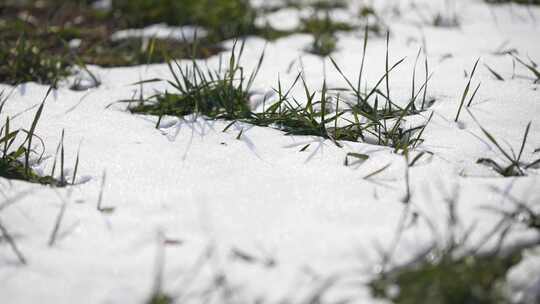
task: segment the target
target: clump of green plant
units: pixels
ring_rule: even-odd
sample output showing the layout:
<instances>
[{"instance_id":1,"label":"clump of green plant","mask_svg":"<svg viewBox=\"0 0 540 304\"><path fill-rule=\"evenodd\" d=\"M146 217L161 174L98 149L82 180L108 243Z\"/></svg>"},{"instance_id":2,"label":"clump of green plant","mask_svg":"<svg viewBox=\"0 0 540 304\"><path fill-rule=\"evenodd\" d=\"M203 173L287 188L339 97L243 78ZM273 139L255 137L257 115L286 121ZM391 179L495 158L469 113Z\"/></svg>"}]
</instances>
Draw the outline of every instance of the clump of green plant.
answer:
<instances>
[{"instance_id":1,"label":"clump of green plant","mask_svg":"<svg viewBox=\"0 0 540 304\"><path fill-rule=\"evenodd\" d=\"M44 50L38 41L26 37L23 35L15 41L0 40L0 62L3 62L0 66L0 83L15 84L30 81L35 81L40 83L49 84L53 83L56 79L69 75L68 68L69 64L63 57L52 54Z\"/></svg>"},{"instance_id":2,"label":"clump of green plant","mask_svg":"<svg viewBox=\"0 0 540 304\"><path fill-rule=\"evenodd\" d=\"M355 29L355 27L347 23L338 21L334 21L330 16L330 11L326 10L324 11L315 11L309 18L303 19L301 21L300 31L306 33L315 35L325 33L335 33L339 31L351 31Z\"/></svg>"},{"instance_id":3,"label":"clump of green plant","mask_svg":"<svg viewBox=\"0 0 540 304\"><path fill-rule=\"evenodd\" d=\"M159 293L155 294L153 294L149 300L148 299L147 304L170 304L174 303L174 300L172 298L165 294Z\"/></svg>"},{"instance_id":4,"label":"clump of green plant","mask_svg":"<svg viewBox=\"0 0 540 304\"><path fill-rule=\"evenodd\" d=\"M227 39L241 35L245 35L254 33L256 29L254 22L256 15L256 11L247 0L224 0L220 1L208 0L184 0L180 1L170 0L112 0L113 15L120 16L121 22L124 22L127 27L139 27L155 23L166 23L170 25L196 25L201 26L208 30L211 36L219 40Z\"/></svg>"},{"instance_id":5,"label":"clump of green plant","mask_svg":"<svg viewBox=\"0 0 540 304\"><path fill-rule=\"evenodd\" d=\"M358 16L364 21L365 25L369 30L377 35L384 34L384 28L387 28L383 20L376 11L373 6L369 5L362 5L359 9Z\"/></svg>"},{"instance_id":6,"label":"clump of green plant","mask_svg":"<svg viewBox=\"0 0 540 304\"><path fill-rule=\"evenodd\" d=\"M526 169L533 168L539 164L540 164L540 158L536 160L526 163L521 161L522 156L530 130L531 122L529 122L526 127L518 155L510 146L510 151L504 150L495 137L480 125L481 130L488 139L501 153L508 162L507 164L502 164L490 158L482 158L478 159L477 163L488 166L503 177L516 176L526 176Z\"/></svg>"},{"instance_id":7,"label":"clump of green plant","mask_svg":"<svg viewBox=\"0 0 540 304\"><path fill-rule=\"evenodd\" d=\"M264 53L260 57L257 66L248 78L244 77L243 70L239 63L244 47L243 42L238 51L236 42L232 51L228 69L222 72L221 65L217 71L204 70L194 60L189 67L185 68L175 61L169 62L169 68L174 80L167 82L177 90L173 93L167 92L155 95L145 99L122 101L136 104L128 107L132 113L150 114L158 116L169 115L181 117L192 114L204 115L209 118L232 120L227 129L236 121L240 121L260 126L271 126L293 135L311 135L338 140L357 140L358 136L351 131L354 128L337 126L337 118L345 112L333 113L328 108L330 104L330 98L325 84L320 95L311 91L299 73L289 91L284 92L279 81L277 91L278 97L268 108L263 108L262 112L255 112L249 105L250 89L263 61ZM301 78L306 94L306 103L302 104L288 95ZM149 81L162 81L161 78ZM159 126L160 118L156 124ZM329 126L334 124L333 129Z\"/></svg>"},{"instance_id":8,"label":"clump of green plant","mask_svg":"<svg viewBox=\"0 0 540 304\"><path fill-rule=\"evenodd\" d=\"M211 1L191 1L191 7L201 16L212 19L202 25L213 27L207 37L200 37L194 41L180 41L172 39L133 39L114 40L110 38L113 33L131 24L130 18L134 18L134 25L140 22L140 26L147 25L144 19L138 20L136 14L130 14L130 8L145 16L151 15L153 9L160 9L175 16L181 16L186 10L181 3L190 1L169 1L176 6L180 5L181 9L173 10L167 6L160 6L153 1L145 1L152 9L142 10L137 3L142 1L117 1L120 8L111 12L95 9L86 1L45 0L37 2L27 1L0 3L0 61L4 63L0 68L0 82L12 84L31 81L47 84L53 84L55 80L69 75L73 67L91 64L109 67L135 65L163 62L169 58L207 58L224 50L215 43L228 38L246 34L278 37L283 34L270 28L253 28L250 20L249 30L223 24L222 20L230 20L230 23L238 23L240 19L235 17L234 13L243 14L235 9L245 0L229 1L217 1L217 6ZM196 14L187 12L188 16L193 19ZM165 21L156 16L156 23ZM218 16L210 16L209 12L215 12ZM184 21L190 24L196 21L190 20ZM121 10L125 5L127 10ZM214 24L208 24L211 20Z\"/></svg>"},{"instance_id":9,"label":"clump of green plant","mask_svg":"<svg viewBox=\"0 0 540 304\"><path fill-rule=\"evenodd\" d=\"M313 42L308 50L310 52L324 57L327 56L336 49L337 39L335 35L337 31L350 31L354 29L354 27L344 22L339 22L333 21L330 17L330 13L328 9L322 12L323 16L321 17L321 11L317 9L310 18L300 20L303 24L299 27L301 32L308 33L313 36Z\"/></svg>"},{"instance_id":10,"label":"clump of green plant","mask_svg":"<svg viewBox=\"0 0 540 304\"><path fill-rule=\"evenodd\" d=\"M333 64L346 81L350 88L350 92L356 100L352 103L345 103L339 94L331 94L324 80L321 92L310 90L300 72L288 90L284 90L280 81L276 89L277 99L268 101L264 99L262 111L256 112L249 106L250 89L263 60L264 52L260 58L257 66L247 80L239 63L244 44L240 47L240 51L236 54L236 42L233 48L228 70L222 73L221 64L218 71L204 70L194 60L189 67L183 67L176 61L169 62L169 68L174 80L168 82L176 91L160 93L146 98L132 99L120 101L130 103L128 108L132 113L151 114L159 117L156 126L160 126L161 116L168 115L180 117L191 114L200 114L209 118L232 120L227 129L235 122L239 121L259 126L273 127L292 135L311 135L331 139L336 145L340 146L339 140L354 141L365 141L391 147L400 152L416 146L423 142L422 135L432 116L428 118L425 124L407 128L405 121L407 116L418 114L430 105L426 100L427 83L429 78L426 62L426 80L420 88L416 89L416 63L413 75L411 99L405 107L401 107L390 100L389 75L404 59L390 67L387 56L385 73L371 90L365 92L361 90L363 68L368 37L367 28L358 86L354 86L342 72L336 62L332 59ZM290 92L301 79L305 95L305 100L300 101L290 96ZM379 86L386 80L386 93L381 92ZM146 82L163 81L161 78L139 82L139 86ZM415 105L423 91L423 99L420 105ZM340 108L340 102L350 107ZM379 103L379 98L386 101Z\"/></svg>"},{"instance_id":11,"label":"clump of green plant","mask_svg":"<svg viewBox=\"0 0 540 304\"><path fill-rule=\"evenodd\" d=\"M411 212L410 205L405 208L404 215L398 227L397 237L391 251L384 255L383 270L369 284L373 296L389 300L393 303L399 304L438 303L444 304L465 303L509 303L509 296L504 286L508 270L521 261L523 250L531 246L526 244L512 247L502 248L508 230L518 222L505 215L488 233L478 244L469 244L473 226L467 227L461 222L456 211L456 199L448 199L447 237L441 242L441 237L431 221L423 215ZM410 217L414 215L424 217L436 235L436 243L406 264L389 269L385 268L390 260ZM495 241L494 247L481 249L491 240Z\"/></svg>"},{"instance_id":12,"label":"clump of green plant","mask_svg":"<svg viewBox=\"0 0 540 304\"><path fill-rule=\"evenodd\" d=\"M335 100L335 109L332 109L332 103L334 99L329 95L329 91L324 81L321 92L311 91L307 85L301 73L299 73L291 87L286 91L284 91L279 81L277 91L278 96L277 100L270 106L259 113L254 113L249 122L256 125L263 126L270 126L278 129L284 131L286 135L308 135L317 136L332 140L337 146L341 146L338 140L357 141L359 137L359 130L355 126L343 125L339 124L339 118L347 112L339 109L339 104L340 100L339 95ZM301 102L289 96L291 90L298 82L300 78L302 82L305 95L305 101Z\"/></svg>"},{"instance_id":13,"label":"clump of green plant","mask_svg":"<svg viewBox=\"0 0 540 304\"><path fill-rule=\"evenodd\" d=\"M68 185L69 183L64 176L64 152L63 139L61 146L61 175L59 180L53 177L56 165L56 157L53 167L52 174L43 176L34 171L30 164L30 155L35 152L32 146L34 139L38 140L44 146L43 140L35 134L36 128L44 107L45 101L52 89L51 87L37 110L29 130L24 129L10 130L10 118L6 117L6 122L0 130L0 143L1 147L0 170L0 176L9 179L21 180L36 183L58 187L62 187ZM25 134L24 140L14 148L18 134ZM79 157L77 156L74 173L71 185L75 182L76 173L79 161ZM2 94L0 94L0 114L7 98L2 99ZM42 154L38 161L42 159Z\"/></svg>"},{"instance_id":14,"label":"clump of green plant","mask_svg":"<svg viewBox=\"0 0 540 304\"><path fill-rule=\"evenodd\" d=\"M455 1L451 0L445 0L444 3L445 5L444 10L435 11L431 8L425 8L414 3L412 3L411 7L413 12L417 15L421 23L431 26L440 27L452 28L459 27L460 23L460 19L455 6Z\"/></svg>"},{"instance_id":15,"label":"clump of green plant","mask_svg":"<svg viewBox=\"0 0 540 304\"><path fill-rule=\"evenodd\" d=\"M129 108L132 113L142 113L161 116L166 115L183 116L195 113L204 115L211 118L218 118L235 120L251 118L251 110L249 104L249 91L262 63L264 53L260 57L258 65L247 80L244 75L242 67L238 65L244 49L244 43L242 43L238 52L236 52L237 45L235 41L227 71L223 72L221 65L217 71L205 70L193 60L190 67L183 68L175 59L168 63L174 81L168 81L177 91L173 93L166 92L146 99L140 100L138 104Z\"/></svg>"},{"instance_id":16,"label":"clump of green plant","mask_svg":"<svg viewBox=\"0 0 540 304\"><path fill-rule=\"evenodd\" d=\"M520 252L507 257L491 256L474 256L454 257L448 252L434 260L424 259L414 265L385 274L370 284L372 292L375 297L386 298L397 304L411 304L434 303L446 304L463 303L508 303L508 299L501 286L510 267L517 264L521 258Z\"/></svg>"},{"instance_id":17,"label":"clump of green plant","mask_svg":"<svg viewBox=\"0 0 540 304\"><path fill-rule=\"evenodd\" d=\"M410 147L415 147L422 142L421 136L425 128L430 121L432 116L428 118L425 124L414 127L407 127L404 120L408 116L418 114L426 109L433 101L427 101L427 87L430 77L426 60L425 69L426 79L420 88L416 91L416 70L417 58L412 77L411 98L404 108L392 101L389 78L391 72L405 60L403 58L390 67L389 58L389 33L387 33L387 47L385 65L385 73L372 89L363 91L362 86L365 58L369 34L367 27L365 30L363 52L359 73L358 80L355 84L345 75L332 57L331 61L348 86L348 91L352 96L351 113L353 117L350 125L356 125L358 130L362 130L359 137L364 141L368 141L381 145L393 147L395 151L404 150ZM421 105L416 105L422 91L423 93ZM379 89L383 82L385 83L385 90Z\"/></svg>"},{"instance_id":18,"label":"clump of green plant","mask_svg":"<svg viewBox=\"0 0 540 304\"><path fill-rule=\"evenodd\" d=\"M325 57L329 55L336 50L337 38L333 35L329 33L322 33L324 34L317 35L313 37L313 42L308 50L310 53Z\"/></svg>"},{"instance_id":19,"label":"clump of green plant","mask_svg":"<svg viewBox=\"0 0 540 304\"><path fill-rule=\"evenodd\" d=\"M535 79L534 78L534 83L540 83L540 71L538 68L538 64L533 61L529 58L529 63L526 62L522 59L518 57L515 53L510 52L507 54L510 54L515 60L526 68L534 75Z\"/></svg>"},{"instance_id":20,"label":"clump of green plant","mask_svg":"<svg viewBox=\"0 0 540 304\"><path fill-rule=\"evenodd\" d=\"M117 41L112 41L106 40L91 46L78 54L83 62L89 64L93 64L105 67L128 66L142 64L160 63L166 61L170 58L208 58L222 51L223 48L205 41L199 41L195 44L186 42L164 39L146 39L130 38Z\"/></svg>"},{"instance_id":21,"label":"clump of green plant","mask_svg":"<svg viewBox=\"0 0 540 304\"><path fill-rule=\"evenodd\" d=\"M316 9L323 10L338 9L342 9L347 8L347 2L343 0L316 0L314 1L308 1L309 6L310 6Z\"/></svg>"},{"instance_id":22,"label":"clump of green plant","mask_svg":"<svg viewBox=\"0 0 540 304\"><path fill-rule=\"evenodd\" d=\"M453 15L449 16L445 15L442 13L437 13L433 18L432 25L436 27L458 27L460 24L460 22L457 16L458 15Z\"/></svg>"}]
</instances>

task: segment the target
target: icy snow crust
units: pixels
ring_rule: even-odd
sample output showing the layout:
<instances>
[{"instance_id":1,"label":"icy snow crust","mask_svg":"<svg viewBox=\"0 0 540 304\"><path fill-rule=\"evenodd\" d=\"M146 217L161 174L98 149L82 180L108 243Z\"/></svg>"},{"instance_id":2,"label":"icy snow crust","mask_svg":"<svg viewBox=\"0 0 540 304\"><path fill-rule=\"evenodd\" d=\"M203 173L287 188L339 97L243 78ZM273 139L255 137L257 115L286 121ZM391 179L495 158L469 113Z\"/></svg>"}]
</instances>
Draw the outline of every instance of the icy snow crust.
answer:
<instances>
[{"instance_id":1,"label":"icy snow crust","mask_svg":"<svg viewBox=\"0 0 540 304\"><path fill-rule=\"evenodd\" d=\"M107 69L90 67L104 82L101 87L83 92L70 91L67 84L52 93L36 131L47 143L45 155L51 156L36 168L49 173L62 128L66 130L66 162L70 176L79 145L81 152L78 185L61 190L0 178L2 193L15 203L1 205L0 218L29 262L21 267L5 241L0 245L0 295L4 303L142 303L148 298L153 285L159 234L173 244L165 247L164 291L173 295L198 291L217 273L223 273L245 299L303 299L330 277L337 278L331 296L337 299L353 296L355 303L375 303L364 284L377 269L383 252L391 247L404 206L402 200L405 195L405 159L388 148L368 144L344 142L340 149L330 141L308 136L286 136L275 129L236 124L226 132L221 132L229 122L206 120L200 117L165 118L157 131L155 117L129 114L122 103L106 107L117 100L131 98L138 87L129 84L146 79L171 77L165 64ZM433 76L429 86L430 96L436 98L433 120L425 132L425 143L417 149L434 152L409 170L413 209L431 218L443 240L446 229L448 197L458 200L457 210L465 228L476 222L471 244L479 241L501 216L483 207L510 209L514 207L502 192L536 207L540 202L538 170L531 170L526 178L502 178L475 162L480 157L502 158L465 110L457 125L453 121L465 83L464 70L469 71L478 56L507 80L498 82L481 63L474 80L483 82L470 111L495 137L517 149L527 122L533 121L523 159L532 160L533 150L540 147L540 86L521 76L511 80L513 70L511 57L491 54L503 42L540 63L540 8L515 6L489 6L479 1L460 1L458 10L462 17L460 28L437 28L419 24L416 15L408 10L388 22L392 30L390 53L392 63L407 55L407 60L390 76L393 97L406 103L410 95L410 81L415 55L424 40ZM322 87L324 72L330 88L346 86L329 61L303 52L312 39L306 35L295 35L270 43L257 38L248 38L242 64L248 70L254 67L266 44L266 57L254 88L263 95L277 85L278 74L284 84L290 84L302 66L308 83L314 89ZM17 87L1 116L23 113L12 121L12 126L29 127L36 107L48 88L31 82ZM437 238L422 220L406 230L393 258L396 265L407 261ZM508 275L521 297L533 297L539 288L530 282L540 282L539 250L531 250L524 262ZM333 56L346 74L356 79L362 51L361 31L339 35L338 51ZM384 72L385 39L374 38L369 41L366 65L368 85L373 85ZM46 246L63 201L68 204L55 247ZM367 153L371 158L360 166L343 166L347 152ZM510 232L509 242L535 239L537 234L519 228ZM199 275L193 276L193 266L210 247L214 251ZM104 171L103 206L116 208L111 215L96 211ZM257 259L252 264L232 257L232 250L248 253ZM146 95L167 88L165 84L151 83L144 85ZM367 181L361 178L389 163L389 169ZM530 75L526 69L516 65L517 75ZM208 59L208 66L217 67L218 56ZM410 119L426 120L428 112ZM304 153L298 151L308 143L312 143ZM244 132L240 140L235 139L241 128ZM292 93L302 99L300 88Z\"/></svg>"}]
</instances>

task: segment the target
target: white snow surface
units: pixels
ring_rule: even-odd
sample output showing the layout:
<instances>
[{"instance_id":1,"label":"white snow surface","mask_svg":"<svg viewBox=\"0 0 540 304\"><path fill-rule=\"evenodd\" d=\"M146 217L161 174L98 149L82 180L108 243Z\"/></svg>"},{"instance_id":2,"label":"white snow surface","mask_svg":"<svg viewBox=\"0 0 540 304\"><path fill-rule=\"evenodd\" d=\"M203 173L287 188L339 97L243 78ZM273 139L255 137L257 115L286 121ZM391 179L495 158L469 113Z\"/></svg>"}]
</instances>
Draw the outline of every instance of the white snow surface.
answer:
<instances>
[{"instance_id":1,"label":"white snow surface","mask_svg":"<svg viewBox=\"0 0 540 304\"><path fill-rule=\"evenodd\" d=\"M328 298L339 299L353 298L353 303L374 303L365 284L380 267L381 253L391 249L404 208L406 159L389 148L363 143L342 142L341 149L328 140L307 136L287 136L277 130L238 123L222 133L229 122L192 117L179 118L165 117L156 130L156 117L130 114L119 100L132 97L139 87L130 85L143 79L172 78L166 64L108 69L89 67L104 84L84 92L70 91L67 83L51 93L36 132L46 142L45 159L35 169L50 173L61 131L65 129L66 175L71 176L79 146L80 162L76 186L57 189L0 178L3 201L0 206L0 221L14 238L29 264L22 267L6 242L0 242L0 295L4 303L144 303L152 291L159 240L166 237L163 288L167 293L184 297L181 301L198 303L198 299L185 296L207 286L212 276L222 272L243 299L302 300L329 278L336 278ZM386 20L391 30L390 57L392 63L405 56L405 62L390 76L393 99L406 103L410 95L410 80L417 51L424 46L433 76L429 84L429 95L437 100L429 111L408 119L423 122L433 110L434 116L424 135L426 140L413 154L428 150L434 155L422 158L410 171L411 209L430 218L436 230L432 230L423 219L407 227L393 255L393 264L400 265L447 236L448 199L455 199L462 233L475 224L469 245L478 244L501 217L491 209L513 210L512 199L518 199L537 210L540 200L540 170L530 169L527 177L503 178L475 161L483 156L503 160L496 148L487 140L471 116L505 145L519 149L526 124L533 121L523 158L527 162L540 156L533 151L540 147L540 84L534 84L529 71L517 64L514 71L511 57L491 54L503 43L540 63L540 8L512 5L490 6L480 1L460 1L457 9L462 19L460 28L439 28L423 24L411 9ZM252 37L247 39L242 64L248 71L255 67L264 47L266 56L253 90L264 95L277 85L278 76L285 85L290 84L302 68L309 86L320 90L325 77L330 88L346 86L329 61L304 52L312 37L297 34L272 42ZM1 120L10 115L12 127L28 127L48 87L28 82L17 87L3 109ZM523 300L537 295L540 275L538 250L531 250L508 276L515 293ZM345 74L356 80L362 52L362 31L339 34L338 50L333 56ZM384 72L385 39L372 37L368 45L366 66L368 87L373 85ZM473 83L483 83L470 109L462 112L458 125L453 122L466 81L464 70L470 71L476 58L482 58ZM509 233L508 244L539 238L536 232L518 226ZM54 247L47 244L57 216L64 201L67 206ZM370 158L362 165L343 166L345 155L350 152L369 154ZM158 82L143 85L146 95L169 87ZM212 253L196 277L193 268L210 247ZM116 208L110 215L95 210L102 188L103 206ZM254 256L252 264L233 257L236 250ZM368 180L362 178L388 164L390 168ZM496 70L506 81L497 81L484 64ZM218 55L206 61L209 67L218 67ZM303 91L299 88L292 94L301 100ZM431 0L425 10L437 11ZM416 73L423 80L423 68ZM298 151L309 143L306 152Z\"/></svg>"},{"instance_id":2,"label":"white snow surface","mask_svg":"<svg viewBox=\"0 0 540 304\"><path fill-rule=\"evenodd\" d=\"M190 42L198 38L204 38L207 34L206 30L200 27L194 26L170 26L161 23L152 25L139 29L132 29L120 30L112 34L111 38L113 41L122 40L130 38L151 39L167 39Z\"/></svg>"}]
</instances>

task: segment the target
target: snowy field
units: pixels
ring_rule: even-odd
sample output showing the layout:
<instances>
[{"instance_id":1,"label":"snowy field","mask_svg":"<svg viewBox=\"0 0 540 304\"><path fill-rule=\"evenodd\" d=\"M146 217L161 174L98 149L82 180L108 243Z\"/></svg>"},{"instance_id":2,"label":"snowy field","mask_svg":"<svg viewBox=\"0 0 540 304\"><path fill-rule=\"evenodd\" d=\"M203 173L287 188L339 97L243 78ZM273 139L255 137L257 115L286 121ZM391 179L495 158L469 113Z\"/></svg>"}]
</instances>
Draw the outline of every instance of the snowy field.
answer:
<instances>
[{"instance_id":1,"label":"snowy field","mask_svg":"<svg viewBox=\"0 0 540 304\"><path fill-rule=\"evenodd\" d=\"M19 258L4 236L0 241L0 303L146 303L156 288L181 303L376 303L388 301L374 298L368 283L384 272L444 248L454 240L462 253L474 248L481 255L523 246L523 259L507 271L505 288L515 303L538 303L540 297L540 237L533 213L540 214L540 163L529 165L540 157L540 84L537 76L524 64L540 63L540 7L511 4L495 5L473 0L454 3L459 26L433 26L419 16L450 15L443 3L424 1L413 11L408 1L374 1L389 31L389 65L405 58L388 76L392 100L405 107L411 98L411 80L417 55L421 48L416 71L416 91L425 83L425 60L429 63L428 101L434 100L426 110L403 118L406 124L423 124L431 117L422 135L423 141L406 152L368 142L339 141L315 136L287 135L280 129L194 115L179 117L132 114L121 100L175 89L164 81L132 85L145 79L173 79L167 63L113 68L87 67L103 84L83 91L69 90L77 75L63 79L47 98L35 133L46 143L42 161L37 163L38 153L33 156L34 170L44 173L51 172L61 134L65 129L65 177L72 180L78 149L81 153L74 185L58 188L1 178L0 222L19 250ZM311 91L348 86L330 59L305 52L312 40L310 35L298 33L270 42L258 37L247 37L240 62L247 74L256 67L263 50L265 55L249 97L254 108L273 99L279 80L288 90L300 72ZM7 92L13 90L1 113L0 122L10 117L11 129L28 128L49 86L29 82L16 86L0 85ZM356 83L363 55L364 28L337 33L337 49L331 56L346 76ZM385 35L372 35L367 43L362 87L372 88L384 74L387 47ZM288 29L306 12L291 8L259 16L257 21ZM521 154L521 176L503 176L478 159L488 158L506 167L510 163L490 136L511 156ZM229 60L234 41L223 42L226 51L199 63L212 69ZM360 3L353 2L349 8L331 12L335 20L351 21ZM462 96L477 58L478 62L465 103L455 122ZM306 101L303 85L295 85L290 94L301 103ZM161 35L158 26L148 31L129 31L123 35ZM503 219L515 222L492 233ZM335 89L331 94L347 100L347 92ZM477 84L481 84L469 107L468 102ZM522 153L521 147L528 122L530 126ZM399 286L391 286L389 293L399 293ZM379 89L386 91L386 78ZM189 59L179 63L189 67Z\"/></svg>"}]
</instances>

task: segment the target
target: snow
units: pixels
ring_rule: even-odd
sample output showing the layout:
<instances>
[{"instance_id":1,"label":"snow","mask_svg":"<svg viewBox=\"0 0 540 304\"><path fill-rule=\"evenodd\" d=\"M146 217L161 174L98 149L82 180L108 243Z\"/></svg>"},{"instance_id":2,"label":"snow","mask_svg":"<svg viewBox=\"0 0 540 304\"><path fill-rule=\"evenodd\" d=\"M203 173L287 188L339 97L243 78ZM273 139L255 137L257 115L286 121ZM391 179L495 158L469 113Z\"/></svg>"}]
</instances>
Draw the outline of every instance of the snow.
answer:
<instances>
[{"instance_id":1,"label":"snow","mask_svg":"<svg viewBox=\"0 0 540 304\"><path fill-rule=\"evenodd\" d=\"M193 41L197 38L204 38L207 34L205 29L195 26L168 26L165 24L154 24L141 29L129 29L117 31L110 36L113 41L122 40L130 38L162 39L170 39L180 41L185 41L189 42Z\"/></svg>"},{"instance_id":2,"label":"snow","mask_svg":"<svg viewBox=\"0 0 540 304\"><path fill-rule=\"evenodd\" d=\"M379 268L380 252L391 248L405 205L401 202L406 193L404 158L388 148L362 143L344 142L340 149L330 141L308 136L287 136L274 129L237 124L222 133L228 122L193 117L164 119L157 131L155 117L128 114L125 104L109 104L132 96L139 86L129 85L142 79L171 78L165 63L146 66L114 68L89 67L104 84L83 92L70 91L67 84L52 92L36 131L47 143L45 155L51 156L36 168L49 173L61 131L65 129L67 175L71 176L77 150L81 150L78 185L64 189L54 189L0 178L1 192L8 198L17 198L15 202L0 208L0 221L11 232L29 264L21 267L6 243L0 243L0 294L11 303L143 303L152 290L159 236L182 243L165 247L164 290L174 295L202 289L213 274L224 272L229 280L247 299L305 298L329 276L339 277L330 296L338 299L354 295L355 303L375 303L364 284ZM507 80L498 82L481 63L473 81L483 83L469 112L496 138L518 150L527 122L533 121L523 158L526 162L539 157L532 151L540 146L540 86L523 77L514 77L511 57L491 54L505 40L522 55L540 63L540 25L531 16L540 17L540 9L515 6L489 6L479 1L461 1L458 9L461 14L461 28L437 28L419 24L412 11L387 21L392 30L390 54L392 62L406 56L406 62L391 74L392 96L406 104L410 94L410 78L416 54L424 42L433 76L429 86L430 96L436 98L433 120L425 132L425 142L418 150L434 152L410 169L411 209L426 215L436 227L436 235L423 220L406 229L394 255L394 264L405 263L432 243L447 237L447 199L455 199L463 228L476 223L470 244L478 243L500 218L499 213L487 211L485 207L510 209L514 206L508 197L518 198L536 209L540 201L538 169L530 169L528 177L502 178L475 161L482 157L500 158L500 154L482 133L470 114L464 110L457 125L453 121L465 83L464 70L470 71L478 56ZM291 84L301 67L311 88L321 88L324 76L332 87L346 85L329 61L303 52L311 37L299 33L270 43L255 37L247 40L242 64L251 71L266 44L266 57L253 89L263 95L277 85L278 74L283 84ZM35 110L23 111L40 103L48 87L28 82L19 86L5 106L0 119L22 113L11 121L13 127L29 127ZM533 250L508 275L511 287L522 300L538 295L539 253ZM338 53L332 54L346 75L356 78L362 51L361 31L339 34ZM384 72L385 40L373 37L368 44L366 67L368 84L373 85ZM68 203L56 245L51 248L47 244L57 215L63 202ZM190 279L191 268L210 247L211 256L187 291L183 282ZM275 260L275 266L243 262L230 254L234 248L262 260ZM361 165L346 167L342 164L348 151L368 154L371 158ZM539 235L522 227L509 233L508 242L536 239ZM137 35L162 37L162 26L116 34L116 38ZM104 173L103 206L116 208L111 215L95 210ZM145 94L168 87L163 83L145 83ZM391 167L368 181L362 178L387 164ZM528 71L518 64L515 74L528 75ZM218 57L209 58L207 65L217 67ZM292 93L302 100L300 87ZM429 113L411 119L425 120ZM164 36L178 36L173 29ZM307 152L298 151L309 142ZM241 140L235 139L242 128Z\"/></svg>"}]
</instances>

